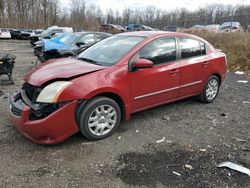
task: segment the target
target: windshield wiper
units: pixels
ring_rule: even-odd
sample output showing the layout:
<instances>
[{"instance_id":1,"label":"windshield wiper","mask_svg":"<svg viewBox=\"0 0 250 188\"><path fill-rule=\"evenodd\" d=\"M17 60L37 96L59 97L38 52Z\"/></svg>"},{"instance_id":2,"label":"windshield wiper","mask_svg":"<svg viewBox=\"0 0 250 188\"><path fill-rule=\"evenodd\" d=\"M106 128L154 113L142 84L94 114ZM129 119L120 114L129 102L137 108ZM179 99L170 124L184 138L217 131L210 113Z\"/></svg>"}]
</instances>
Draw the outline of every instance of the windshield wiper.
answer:
<instances>
[{"instance_id":1,"label":"windshield wiper","mask_svg":"<svg viewBox=\"0 0 250 188\"><path fill-rule=\"evenodd\" d=\"M83 61L84 61L97 65L103 65L91 59L85 58L79 57L81 58L77 58L79 59Z\"/></svg>"}]
</instances>

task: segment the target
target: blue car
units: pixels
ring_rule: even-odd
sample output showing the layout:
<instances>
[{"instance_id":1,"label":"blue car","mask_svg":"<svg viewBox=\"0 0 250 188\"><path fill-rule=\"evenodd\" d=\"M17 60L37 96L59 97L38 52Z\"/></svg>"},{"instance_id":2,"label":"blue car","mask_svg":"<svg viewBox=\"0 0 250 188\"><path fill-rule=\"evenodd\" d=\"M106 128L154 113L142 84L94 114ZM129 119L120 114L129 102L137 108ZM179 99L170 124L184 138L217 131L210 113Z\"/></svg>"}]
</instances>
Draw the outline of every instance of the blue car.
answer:
<instances>
[{"instance_id":1,"label":"blue car","mask_svg":"<svg viewBox=\"0 0 250 188\"><path fill-rule=\"evenodd\" d=\"M78 32L74 33L65 33L59 36L52 39L43 39L42 44L40 49L40 53L36 53L36 54L41 62L47 61L47 60L56 58L72 56L72 55L76 55L83 51L83 50L96 43L110 36L111 36L111 34L102 32Z\"/></svg>"}]
</instances>

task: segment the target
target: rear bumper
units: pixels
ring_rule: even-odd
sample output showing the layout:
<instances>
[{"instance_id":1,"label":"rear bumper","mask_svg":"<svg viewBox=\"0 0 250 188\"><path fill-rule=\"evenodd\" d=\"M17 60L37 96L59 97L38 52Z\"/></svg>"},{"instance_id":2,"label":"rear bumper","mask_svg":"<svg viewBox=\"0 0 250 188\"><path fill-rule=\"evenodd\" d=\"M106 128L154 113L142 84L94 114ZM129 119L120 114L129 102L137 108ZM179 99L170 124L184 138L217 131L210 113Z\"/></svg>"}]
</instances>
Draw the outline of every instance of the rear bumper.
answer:
<instances>
[{"instance_id":1,"label":"rear bumper","mask_svg":"<svg viewBox=\"0 0 250 188\"><path fill-rule=\"evenodd\" d=\"M57 144L65 140L74 134L79 131L78 127L75 121L75 115L76 101L70 103L57 110L48 116L42 119L36 120L30 120L29 115L30 117L30 107L23 105L20 109L20 105L11 98L10 101L10 120L15 126L25 137L38 144L44 144L48 145ZM12 113L20 110L20 117L18 113ZM12 110L15 109L15 111Z\"/></svg>"}]
</instances>

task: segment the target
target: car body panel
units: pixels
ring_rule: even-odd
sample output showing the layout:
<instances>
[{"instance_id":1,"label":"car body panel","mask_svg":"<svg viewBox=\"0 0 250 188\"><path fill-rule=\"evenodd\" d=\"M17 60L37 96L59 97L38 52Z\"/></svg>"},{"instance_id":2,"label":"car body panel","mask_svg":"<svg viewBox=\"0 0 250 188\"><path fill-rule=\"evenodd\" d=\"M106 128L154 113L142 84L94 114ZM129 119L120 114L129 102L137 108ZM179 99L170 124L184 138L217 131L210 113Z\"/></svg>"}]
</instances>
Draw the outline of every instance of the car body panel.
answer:
<instances>
[{"instance_id":1,"label":"car body panel","mask_svg":"<svg viewBox=\"0 0 250 188\"><path fill-rule=\"evenodd\" d=\"M47 39L43 39L43 43L44 47L43 46L44 51L55 50L68 50L66 49L70 48L70 46L62 42L59 41L61 40L53 40Z\"/></svg>"},{"instance_id":2,"label":"car body panel","mask_svg":"<svg viewBox=\"0 0 250 188\"><path fill-rule=\"evenodd\" d=\"M5 29L0 29L0 39L11 39L11 35L9 31Z\"/></svg>"},{"instance_id":3,"label":"car body panel","mask_svg":"<svg viewBox=\"0 0 250 188\"><path fill-rule=\"evenodd\" d=\"M11 121L22 134L27 138L35 143L40 144L46 144L46 145L59 143L68 138L74 134L79 131L79 129L75 121L74 114L75 109L76 105L76 100L58 110L52 114L45 118L40 120L29 120L30 107L25 106L20 117L13 115L10 111L11 117ZM15 105L12 102L11 105Z\"/></svg>"},{"instance_id":4,"label":"car body panel","mask_svg":"<svg viewBox=\"0 0 250 188\"><path fill-rule=\"evenodd\" d=\"M25 82L37 87L46 85L56 80L68 80L73 83L69 85L57 96L57 102L62 103L66 101L87 101L97 96L111 94L120 98L122 102L124 113L123 115L127 121L131 114L136 112L154 107L181 99L200 94L208 78L214 74L218 75L222 83L227 72L227 61L224 53L215 49L211 44L200 38L192 35L179 33L167 32L144 32L136 32L117 34L124 36L135 36L146 37L143 41L137 45L113 65L108 67L100 66L70 58L64 59L51 60L46 63L39 66L26 75ZM151 68L140 69L132 72L129 68L131 58L143 47L151 41L161 38L169 38L187 37L198 40L206 44L206 54L198 57L187 59L182 59L178 56L177 60L170 62L156 65ZM60 111L56 111L47 117L53 118L58 112L58 116L49 123L57 124L56 118L66 121L63 116L66 114ZM78 130L72 120L70 124L69 133L64 138L75 133ZM19 127L23 127L25 121L21 120L17 122L13 116L14 122ZM69 118L75 119L74 114L71 110ZM29 112L24 111L21 118L28 118L24 114ZM76 108L77 105L73 102L76 105L71 104ZM40 141L35 140L36 144ZM37 126L43 126L41 123ZM51 131L48 127L47 131ZM20 129L21 133L24 130Z\"/></svg>"},{"instance_id":5,"label":"car body panel","mask_svg":"<svg viewBox=\"0 0 250 188\"><path fill-rule=\"evenodd\" d=\"M30 71L24 78L25 82L32 84L30 85L40 86L49 81L59 79L66 79L77 76L77 75L81 75L100 70L106 68L104 67L87 63L74 59L70 58L61 58L63 59L58 59L50 60L44 64L40 64L37 68Z\"/></svg>"}]
</instances>

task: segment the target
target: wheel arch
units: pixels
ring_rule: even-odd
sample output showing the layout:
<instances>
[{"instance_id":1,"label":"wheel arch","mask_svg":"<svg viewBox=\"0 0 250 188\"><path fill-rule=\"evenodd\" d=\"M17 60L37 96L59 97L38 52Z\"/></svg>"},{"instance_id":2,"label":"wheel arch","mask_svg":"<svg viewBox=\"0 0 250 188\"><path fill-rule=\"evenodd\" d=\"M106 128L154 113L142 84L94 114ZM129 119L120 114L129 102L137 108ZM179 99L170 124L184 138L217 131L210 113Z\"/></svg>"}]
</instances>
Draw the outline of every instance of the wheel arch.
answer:
<instances>
[{"instance_id":1,"label":"wheel arch","mask_svg":"<svg viewBox=\"0 0 250 188\"><path fill-rule=\"evenodd\" d=\"M213 73L212 76L214 75L214 76L218 77L220 84L219 82L220 86L222 82L222 78L220 74L218 73Z\"/></svg>"},{"instance_id":2,"label":"wheel arch","mask_svg":"<svg viewBox=\"0 0 250 188\"><path fill-rule=\"evenodd\" d=\"M79 100L76 109L75 114L75 118L78 125L78 121L79 113L80 113L82 108L85 106L88 101L101 96L109 98L115 101L119 106L121 110L121 116L122 120L124 120L128 119L129 115L129 113L128 109L125 108L125 102L122 98L121 96L116 93L112 92L103 92L92 96L86 100Z\"/></svg>"},{"instance_id":3,"label":"wheel arch","mask_svg":"<svg viewBox=\"0 0 250 188\"><path fill-rule=\"evenodd\" d=\"M121 96L118 95L118 94L111 92L106 92L98 94L91 98L100 97L98 96L103 96L111 99L115 101L119 106L120 107L122 116L121 115L122 119L122 120L126 119L126 115L127 113L125 107L125 103Z\"/></svg>"}]
</instances>

